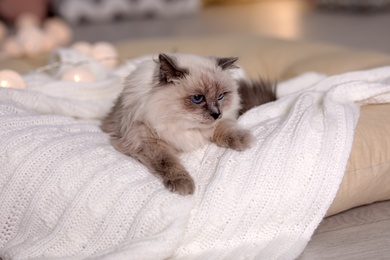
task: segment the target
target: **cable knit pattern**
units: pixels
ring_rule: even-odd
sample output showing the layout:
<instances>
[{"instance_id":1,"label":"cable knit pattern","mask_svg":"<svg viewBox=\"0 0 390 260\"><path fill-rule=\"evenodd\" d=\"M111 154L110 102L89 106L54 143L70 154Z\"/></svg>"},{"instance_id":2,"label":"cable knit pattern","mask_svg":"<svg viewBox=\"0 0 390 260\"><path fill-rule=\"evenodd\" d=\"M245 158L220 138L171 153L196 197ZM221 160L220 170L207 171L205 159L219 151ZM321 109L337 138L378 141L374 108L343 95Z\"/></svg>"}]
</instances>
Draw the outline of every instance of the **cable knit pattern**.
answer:
<instances>
[{"instance_id":1,"label":"cable knit pattern","mask_svg":"<svg viewBox=\"0 0 390 260\"><path fill-rule=\"evenodd\" d=\"M181 196L167 191L159 180L148 172L142 164L115 151L111 146L107 135L99 130L98 122L84 119L99 118L99 107L105 102L112 103L97 98L95 103L90 100L84 104L76 99L56 97L45 93L44 87L40 91L0 89L0 256L3 260L32 259L184 259L294 259L300 254L332 202L342 178L351 148L355 126L359 115L359 104L390 102L390 66L367 71L356 72L330 77L313 73L304 75L280 84L280 100L251 110L239 119L239 123L253 132L257 141L253 148L241 153L211 145L180 157L196 181L196 191L193 196ZM291 88L297 88L295 92L286 94ZM82 90L74 89L75 96ZM95 112L86 112L91 106Z\"/></svg>"}]
</instances>

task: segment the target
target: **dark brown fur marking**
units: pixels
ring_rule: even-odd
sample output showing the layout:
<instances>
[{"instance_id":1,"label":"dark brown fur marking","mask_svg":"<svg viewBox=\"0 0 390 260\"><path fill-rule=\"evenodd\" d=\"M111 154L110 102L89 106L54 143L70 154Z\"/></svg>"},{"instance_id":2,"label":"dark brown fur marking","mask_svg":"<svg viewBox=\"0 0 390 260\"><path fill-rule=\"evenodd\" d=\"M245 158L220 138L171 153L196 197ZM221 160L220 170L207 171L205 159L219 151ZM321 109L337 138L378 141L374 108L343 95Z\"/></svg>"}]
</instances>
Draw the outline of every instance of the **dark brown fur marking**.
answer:
<instances>
[{"instance_id":1,"label":"dark brown fur marking","mask_svg":"<svg viewBox=\"0 0 390 260\"><path fill-rule=\"evenodd\" d=\"M181 78L185 76L185 75L189 73L187 69L183 68L179 68L176 64L176 63L173 59L173 58L165 54L160 54L159 57L160 68L159 77L161 83L171 83L173 78L174 79Z\"/></svg>"},{"instance_id":2,"label":"dark brown fur marking","mask_svg":"<svg viewBox=\"0 0 390 260\"><path fill-rule=\"evenodd\" d=\"M264 79L260 79L255 81L243 80L239 80L239 94L241 98L241 108L238 115L242 115L245 112L254 107L259 106L268 102L276 101L276 85Z\"/></svg>"}]
</instances>

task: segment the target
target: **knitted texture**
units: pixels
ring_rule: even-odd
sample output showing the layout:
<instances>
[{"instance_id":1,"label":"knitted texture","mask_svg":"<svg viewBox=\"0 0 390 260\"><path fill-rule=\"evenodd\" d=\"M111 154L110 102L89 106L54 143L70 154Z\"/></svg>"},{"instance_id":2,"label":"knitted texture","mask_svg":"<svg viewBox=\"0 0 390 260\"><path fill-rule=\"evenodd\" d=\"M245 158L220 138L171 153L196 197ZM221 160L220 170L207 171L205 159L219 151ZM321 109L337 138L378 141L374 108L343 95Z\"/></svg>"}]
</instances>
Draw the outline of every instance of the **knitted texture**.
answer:
<instances>
[{"instance_id":1,"label":"knitted texture","mask_svg":"<svg viewBox=\"0 0 390 260\"><path fill-rule=\"evenodd\" d=\"M8 259L154 259L294 259L300 254L332 202L343 176L351 147L360 104L390 102L390 66L367 71L356 72L330 77L313 73L304 75L280 84L280 99L249 111L239 119L239 123L252 131L256 138L255 147L243 152L220 148L212 144L194 152L182 155L181 160L196 181L195 195L184 197L170 192L140 163L115 151L110 144L108 135L100 131L98 122L84 119L95 117L87 109L94 107L93 111L104 102L86 103L68 98L54 97L38 91L0 89L0 258ZM300 88L305 87L287 95L289 88ZM62 115L53 115L59 111Z\"/></svg>"}]
</instances>

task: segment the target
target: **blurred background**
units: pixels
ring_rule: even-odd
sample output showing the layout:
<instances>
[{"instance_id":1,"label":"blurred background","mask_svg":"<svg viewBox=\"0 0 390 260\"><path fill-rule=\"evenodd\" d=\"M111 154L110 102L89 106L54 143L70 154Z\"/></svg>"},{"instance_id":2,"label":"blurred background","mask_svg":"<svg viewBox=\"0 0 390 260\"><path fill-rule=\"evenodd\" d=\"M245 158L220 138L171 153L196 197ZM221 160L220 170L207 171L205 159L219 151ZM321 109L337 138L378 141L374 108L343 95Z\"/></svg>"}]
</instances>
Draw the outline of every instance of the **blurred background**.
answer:
<instances>
[{"instance_id":1,"label":"blurred background","mask_svg":"<svg viewBox=\"0 0 390 260\"><path fill-rule=\"evenodd\" d=\"M80 41L92 43L100 41L114 42L148 38L182 36L202 36L231 34L239 36L251 34L293 40L328 43L363 49L390 52L390 0L0 0L0 38L1 56L15 57L25 55L30 56L47 51L58 46L66 46Z\"/></svg>"}]
</instances>

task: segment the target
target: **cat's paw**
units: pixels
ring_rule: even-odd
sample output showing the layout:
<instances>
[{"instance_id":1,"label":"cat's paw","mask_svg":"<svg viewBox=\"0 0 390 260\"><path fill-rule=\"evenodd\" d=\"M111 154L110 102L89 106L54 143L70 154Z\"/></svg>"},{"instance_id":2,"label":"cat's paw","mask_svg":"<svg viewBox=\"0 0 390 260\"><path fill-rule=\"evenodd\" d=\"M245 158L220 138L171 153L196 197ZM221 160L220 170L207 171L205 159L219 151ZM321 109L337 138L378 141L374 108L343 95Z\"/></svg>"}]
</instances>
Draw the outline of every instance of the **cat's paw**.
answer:
<instances>
[{"instance_id":1,"label":"cat's paw","mask_svg":"<svg viewBox=\"0 0 390 260\"><path fill-rule=\"evenodd\" d=\"M230 148L238 151L242 151L248 149L254 144L255 138L250 132L250 131L243 129L235 129L233 130L228 132L228 134L226 137L226 146Z\"/></svg>"},{"instance_id":2,"label":"cat's paw","mask_svg":"<svg viewBox=\"0 0 390 260\"><path fill-rule=\"evenodd\" d=\"M181 195L189 195L194 193L195 189L195 185L193 180L189 175L185 175L183 176L177 177L173 179L165 179L164 182L165 187L166 187L171 191L177 193Z\"/></svg>"},{"instance_id":3,"label":"cat's paw","mask_svg":"<svg viewBox=\"0 0 390 260\"><path fill-rule=\"evenodd\" d=\"M255 142L255 138L250 131L242 128L237 125L235 121L229 120L222 120L216 126L213 135L212 141L216 143L219 146L233 149L238 151L242 151L247 149L251 147Z\"/></svg>"}]
</instances>

